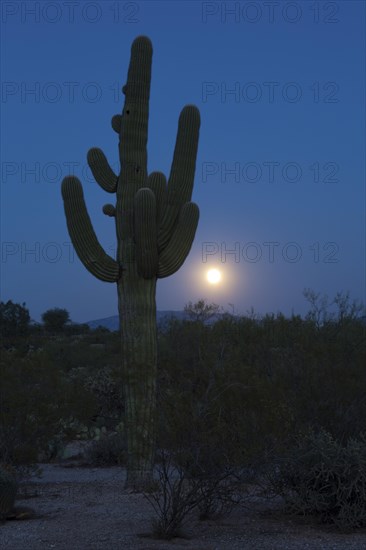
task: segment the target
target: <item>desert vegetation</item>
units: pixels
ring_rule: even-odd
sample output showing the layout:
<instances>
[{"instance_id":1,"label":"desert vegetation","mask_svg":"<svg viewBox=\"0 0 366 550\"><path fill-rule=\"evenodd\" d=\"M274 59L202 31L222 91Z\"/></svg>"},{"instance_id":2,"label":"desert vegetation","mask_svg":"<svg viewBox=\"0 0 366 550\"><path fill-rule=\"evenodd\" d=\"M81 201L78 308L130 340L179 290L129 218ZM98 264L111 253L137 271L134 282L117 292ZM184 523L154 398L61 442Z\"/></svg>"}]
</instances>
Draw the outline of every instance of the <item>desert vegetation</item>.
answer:
<instances>
[{"instance_id":1,"label":"desert vegetation","mask_svg":"<svg viewBox=\"0 0 366 550\"><path fill-rule=\"evenodd\" d=\"M248 480L262 487L269 496L280 495L289 513L315 516L321 521L349 529L366 526L366 417L365 320L361 306L351 301L349 295L340 292L331 302L307 289L309 311L305 317L278 314L233 316L202 300L185 308L190 312L187 320L167 319L158 329L158 366L155 481L145 494L155 511L153 530L156 536L170 538L180 533L185 520L193 515L203 520L226 514L243 501ZM1 343L0 442L0 462L21 476L37 467L37 463L59 460L68 441L89 440L88 461L95 466L125 465L127 461L123 380L120 367L120 334L101 329L90 330L88 326L73 324L64 313L62 326L50 327L50 315L43 316L44 324L31 323L27 306L9 302L0 304Z\"/></svg>"}]
</instances>

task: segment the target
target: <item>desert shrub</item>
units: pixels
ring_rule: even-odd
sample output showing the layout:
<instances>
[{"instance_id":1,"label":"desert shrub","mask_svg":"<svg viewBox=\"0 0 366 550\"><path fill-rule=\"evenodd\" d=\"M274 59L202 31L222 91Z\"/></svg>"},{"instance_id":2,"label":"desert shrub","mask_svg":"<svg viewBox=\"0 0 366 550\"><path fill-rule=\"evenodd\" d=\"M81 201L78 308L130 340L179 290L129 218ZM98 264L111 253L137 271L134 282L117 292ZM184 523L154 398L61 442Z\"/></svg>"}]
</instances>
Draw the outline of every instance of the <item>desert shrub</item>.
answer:
<instances>
[{"instance_id":1,"label":"desert shrub","mask_svg":"<svg viewBox=\"0 0 366 550\"><path fill-rule=\"evenodd\" d=\"M104 466L125 465L127 461L127 449L125 437L119 433L115 433L113 434L106 435L97 440L93 441L88 447L86 453L86 458L88 462L95 466Z\"/></svg>"},{"instance_id":2,"label":"desert shrub","mask_svg":"<svg viewBox=\"0 0 366 550\"><path fill-rule=\"evenodd\" d=\"M199 320L187 321L171 320L159 333L159 447L172 448L186 439L189 445L196 439L195 446L204 439L210 449L220 449L232 461L257 461L271 452L275 454L286 448L289 436L313 426L317 431L322 427L342 442L362 431L366 414L366 371L364 367L366 354L365 324L350 310L349 314L340 314L317 319L310 315L305 319L294 315L288 318L279 313L262 316L236 317L227 314L220 317L214 324L208 325ZM195 434L191 435L193 425Z\"/></svg>"},{"instance_id":3,"label":"desert shrub","mask_svg":"<svg viewBox=\"0 0 366 550\"><path fill-rule=\"evenodd\" d=\"M68 372L72 369L76 369L80 367L84 367L96 372L98 370L108 366L119 367L120 359L120 341L117 334L108 332L102 333L97 330L84 334L68 335L68 328L66 333L58 336L57 339L44 336L42 346L49 356L53 363L59 367L63 372ZM99 343L99 347L94 345Z\"/></svg>"},{"instance_id":4,"label":"desert shrub","mask_svg":"<svg viewBox=\"0 0 366 550\"><path fill-rule=\"evenodd\" d=\"M50 450L50 444L53 440L72 435L67 429L68 419L72 416L77 417L84 422L92 413L94 405L91 397L79 386L69 382L57 368L51 363L46 355L42 353L34 353L24 357L9 352L1 354L0 370L0 461L16 466L27 465L37 462L40 454L47 456Z\"/></svg>"},{"instance_id":5,"label":"desert shrub","mask_svg":"<svg viewBox=\"0 0 366 550\"><path fill-rule=\"evenodd\" d=\"M200 504L215 515L221 505L215 504L216 495L211 498L209 481L231 468L235 475L246 466L252 469L253 475L262 476L271 460L288 449L288 444L299 431L305 433L312 425L318 434L323 426L340 447L348 448L350 438L356 439L363 428L366 411L366 399L364 389L366 382L365 357L366 345L364 324L352 309L350 313L314 318L310 315L305 319L294 315L288 319L283 314L234 318L230 315L223 315L213 324L207 325L199 319L184 321L175 320L165 324L159 335L158 428L158 447L174 453L176 466L183 469L186 478L203 480L201 473L205 472L206 504ZM350 513L346 505L342 504L340 515Z\"/></svg>"},{"instance_id":6,"label":"desert shrub","mask_svg":"<svg viewBox=\"0 0 366 550\"><path fill-rule=\"evenodd\" d=\"M307 515L317 515L322 522L333 523L343 528L366 527L366 438L364 434L357 438L351 438L344 446L323 429L317 433L311 431L298 437L295 445L283 457L277 464L269 476L271 490L284 498L288 510L293 513Z\"/></svg>"},{"instance_id":7,"label":"desert shrub","mask_svg":"<svg viewBox=\"0 0 366 550\"><path fill-rule=\"evenodd\" d=\"M330 322L318 328L308 323L303 323L303 327L295 341L290 347L272 347L269 362L272 382L275 387L281 390L293 412L297 431L312 426L319 431L323 427L335 437L343 441L352 436L356 436L363 429L366 412L366 397L363 389L366 384L364 327L360 321Z\"/></svg>"},{"instance_id":8,"label":"desert shrub","mask_svg":"<svg viewBox=\"0 0 366 550\"><path fill-rule=\"evenodd\" d=\"M216 469L225 468L229 465L241 468L244 464L258 460L258 456L277 444L291 428L292 415L285 399L266 377L255 371L252 367L237 360L226 359L219 362L213 361L193 362L189 365L181 364L177 361L161 362L158 398L159 425L158 446L167 449L180 449L180 456L185 456L181 449L186 449L189 459L195 458L193 463L209 473Z\"/></svg>"},{"instance_id":9,"label":"desert shrub","mask_svg":"<svg viewBox=\"0 0 366 550\"><path fill-rule=\"evenodd\" d=\"M203 476L199 485L199 494L200 498L198 503L199 517L200 520L216 519L228 516L236 506L240 504L243 500L243 491L240 487L240 477L229 471L221 471L220 476Z\"/></svg>"},{"instance_id":10,"label":"desert shrub","mask_svg":"<svg viewBox=\"0 0 366 550\"><path fill-rule=\"evenodd\" d=\"M186 523L198 517L202 520L218 518L229 514L235 506L242 502L243 492L239 490L240 480L231 469L217 468L208 471L206 461L205 466L202 470L202 461L195 456L191 456L189 461L186 448L180 452L164 450L159 452L157 457L156 474L153 486L143 494L153 507L156 515L152 520L153 535L158 538L167 539L183 535L182 529Z\"/></svg>"},{"instance_id":11,"label":"desert shrub","mask_svg":"<svg viewBox=\"0 0 366 550\"><path fill-rule=\"evenodd\" d=\"M98 408L98 415L110 420L112 428L120 421L124 409L122 385L121 384L121 376L118 369L106 366L97 370L93 369L88 369L83 375L84 385L95 397Z\"/></svg>"},{"instance_id":12,"label":"desert shrub","mask_svg":"<svg viewBox=\"0 0 366 550\"><path fill-rule=\"evenodd\" d=\"M153 507L156 515L151 521L153 534L156 538L169 540L175 537L182 536L182 527L188 519L192 511L195 510L202 499L202 495L200 491L200 481L188 477L186 471L174 459L174 454L163 450L160 454L157 469L157 477L156 482L150 490L145 492L144 495Z\"/></svg>"}]
</instances>

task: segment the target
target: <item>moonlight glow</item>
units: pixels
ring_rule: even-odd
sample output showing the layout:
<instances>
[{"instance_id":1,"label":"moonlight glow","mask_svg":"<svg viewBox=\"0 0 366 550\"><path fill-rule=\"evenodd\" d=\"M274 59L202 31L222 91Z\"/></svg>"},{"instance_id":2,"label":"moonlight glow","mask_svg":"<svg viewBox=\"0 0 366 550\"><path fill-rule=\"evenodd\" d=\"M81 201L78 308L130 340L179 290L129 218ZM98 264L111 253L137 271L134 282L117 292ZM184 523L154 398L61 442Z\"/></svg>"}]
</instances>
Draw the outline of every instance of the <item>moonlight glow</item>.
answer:
<instances>
[{"instance_id":1,"label":"moonlight glow","mask_svg":"<svg viewBox=\"0 0 366 550\"><path fill-rule=\"evenodd\" d=\"M207 273L207 279L210 284L218 284L221 280L221 274L219 270L215 269L210 269Z\"/></svg>"}]
</instances>

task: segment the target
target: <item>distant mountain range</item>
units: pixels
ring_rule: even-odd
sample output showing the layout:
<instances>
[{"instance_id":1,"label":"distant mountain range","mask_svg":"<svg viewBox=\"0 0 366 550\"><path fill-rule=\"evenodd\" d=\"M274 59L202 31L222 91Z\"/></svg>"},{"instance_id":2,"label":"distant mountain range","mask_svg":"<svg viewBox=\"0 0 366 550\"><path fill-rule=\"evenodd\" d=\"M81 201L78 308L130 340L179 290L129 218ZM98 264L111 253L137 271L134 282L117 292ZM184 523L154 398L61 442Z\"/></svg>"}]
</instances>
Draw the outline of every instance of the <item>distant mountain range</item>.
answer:
<instances>
[{"instance_id":1,"label":"distant mountain range","mask_svg":"<svg viewBox=\"0 0 366 550\"><path fill-rule=\"evenodd\" d=\"M85 323L93 330L99 327L103 327L111 331L119 331L119 316L115 315L110 317L94 320ZM160 326L165 320L173 317L180 320L183 320L188 318L187 314L183 311L157 311L157 322Z\"/></svg>"}]
</instances>

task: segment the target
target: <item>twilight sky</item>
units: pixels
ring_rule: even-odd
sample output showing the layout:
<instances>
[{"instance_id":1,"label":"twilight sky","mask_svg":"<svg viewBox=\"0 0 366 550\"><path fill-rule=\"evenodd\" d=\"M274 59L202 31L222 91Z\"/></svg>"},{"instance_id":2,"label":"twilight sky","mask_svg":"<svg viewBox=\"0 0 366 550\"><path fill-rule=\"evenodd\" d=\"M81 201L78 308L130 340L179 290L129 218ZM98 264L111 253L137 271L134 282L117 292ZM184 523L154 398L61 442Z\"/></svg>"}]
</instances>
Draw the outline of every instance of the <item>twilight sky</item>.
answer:
<instances>
[{"instance_id":1,"label":"twilight sky","mask_svg":"<svg viewBox=\"0 0 366 550\"><path fill-rule=\"evenodd\" d=\"M122 87L126 78L132 40L141 33L150 37L154 47L151 88L148 151L148 168L169 174L180 110L188 102L197 105L201 113L201 128L193 200L199 204L201 216L193 247L183 267L173 276L158 282L157 309L182 309L187 302L204 298L243 315L252 307L257 312L304 313L308 308L302 293L305 286L333 297L338 290L350 291L351 297L365 301L365 3L360 1L228 2L172 1L54 1L2 1L1 46L2 87L1 110L1 299L25 302L35 320L48 308L65 307L74 321L81 322L117 314L116 285L100 282L87 271L73 252L66 226L60 189L62 178L73 172L82 182L89 213L101 244L114 257L116 243L114 220L103 215L101 207L112 199L94 181L85 159L89 147L100 147L118 172L118 139L110 124L111 117L123 109ZM219 267L223 277L221 285L211 286L204 279L208 267Z\"/></svg>"}]
</instances>

